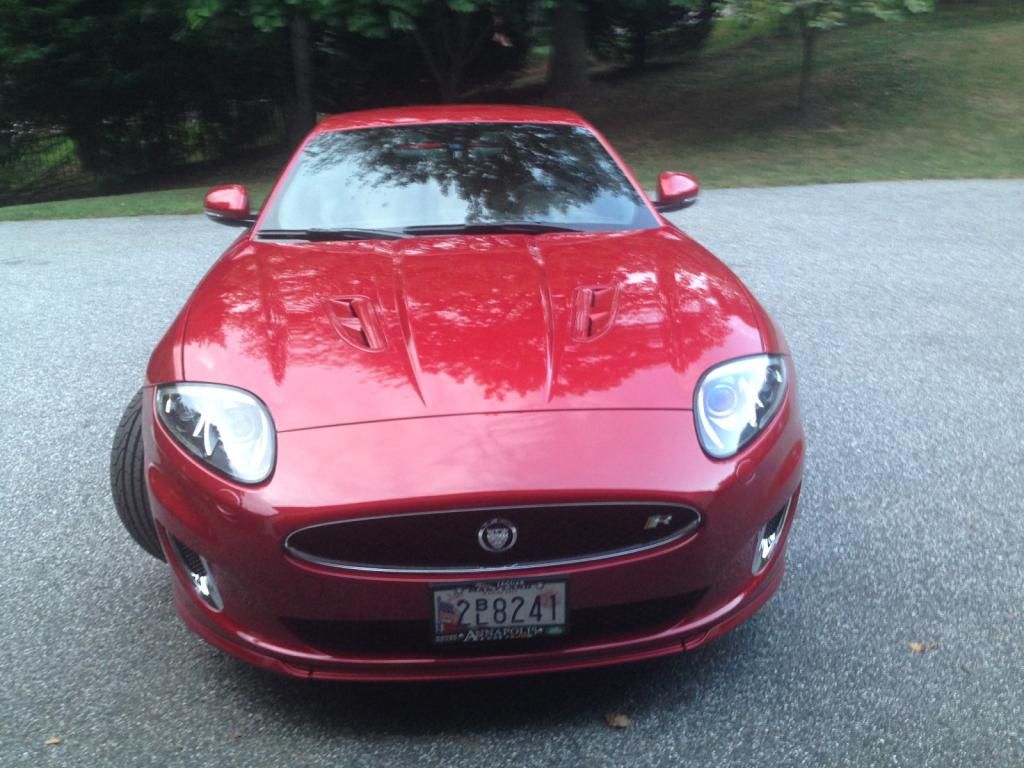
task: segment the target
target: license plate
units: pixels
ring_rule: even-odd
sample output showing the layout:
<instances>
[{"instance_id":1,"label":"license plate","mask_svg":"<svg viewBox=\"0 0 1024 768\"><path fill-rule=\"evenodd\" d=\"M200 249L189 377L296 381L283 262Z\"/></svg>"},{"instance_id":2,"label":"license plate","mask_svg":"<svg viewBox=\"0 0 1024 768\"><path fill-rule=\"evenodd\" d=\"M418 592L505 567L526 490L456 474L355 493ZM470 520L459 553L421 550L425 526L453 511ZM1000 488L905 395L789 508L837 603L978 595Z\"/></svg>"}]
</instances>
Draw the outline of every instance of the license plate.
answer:
<instances>
[{"instance_id":1,"label":"license plate","mask_svg":"<svg viewBox=\"0 0 1024 768\"><path fill-rule=\"evenodd\" d=\"M491 582L477 582L434 588L432 592L433 602L433 641L438 644L449 644L532 639L537 637L564 635L567 629L566 581L511 579Z\"/></svg>"}]
</instances>

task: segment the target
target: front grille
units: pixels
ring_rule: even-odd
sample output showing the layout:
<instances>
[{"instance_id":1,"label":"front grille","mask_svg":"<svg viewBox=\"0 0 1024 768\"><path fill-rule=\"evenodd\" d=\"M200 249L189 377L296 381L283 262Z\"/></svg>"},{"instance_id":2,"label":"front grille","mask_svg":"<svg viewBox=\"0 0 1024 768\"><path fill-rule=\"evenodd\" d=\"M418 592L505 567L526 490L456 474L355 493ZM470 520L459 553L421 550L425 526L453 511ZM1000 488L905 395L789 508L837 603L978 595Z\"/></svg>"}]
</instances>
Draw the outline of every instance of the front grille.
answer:
<instances>
[{"instance_id":1,"label":"front grille","mask_svg":"<svg viewBox=\"0 0 1024 768\"><path fill-rule=\"evenodd\" d=\"M431 624L430 620L410 621L327 621L296 619L285 619L284 624L293 634L312 647L330 653L366 656L399 654L422 655L455 655L459 656L528 653L655 632L668 628L682 620L703 595L704 591L700 590L671 597L620 605L570 610L568 635L521 641L435 646L431 641Z\"/></svg>"},{"instance_id":2,"label":"front grille","mask_svg":"<svg viewBox=\"0 0 1024 768\"><path fill-rule=\"evenodd\" d=\"M328 566L370 570L428 572L502 570L607 558L664 545L690 535L700 524L699 512L683 505L649 502L609 502L603 503L553 504L385 515L372 518L360 518L317 525L295 531L285 541L286 550L300 559ZM509 546L489 547L483 532L496 522L511 534L498 542Z\"/></svg>"}]
</instances>

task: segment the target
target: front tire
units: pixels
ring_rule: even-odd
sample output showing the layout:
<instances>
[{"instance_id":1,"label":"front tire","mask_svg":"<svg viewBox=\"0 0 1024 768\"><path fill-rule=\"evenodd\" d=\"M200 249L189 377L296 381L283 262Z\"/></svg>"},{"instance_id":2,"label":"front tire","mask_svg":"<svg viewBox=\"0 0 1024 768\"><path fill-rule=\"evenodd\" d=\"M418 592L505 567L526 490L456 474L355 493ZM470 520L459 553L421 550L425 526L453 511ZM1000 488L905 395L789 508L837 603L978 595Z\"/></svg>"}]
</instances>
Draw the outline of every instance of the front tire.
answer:
<instances>
[{"instance_id":1,"label":"front tire","mask_svg":"<svg viewBox=\"0 0 1024 768\"><path fill-rule=\"evenodd\" d=\"M110 470L111 490L114 504L121 522L136 543L150 555L160 560L166 560L159 541L150 507L145 479L141 419L143 390L139 389L128 405L115 432L111 455Z\"/></svg>"}]
</instances>

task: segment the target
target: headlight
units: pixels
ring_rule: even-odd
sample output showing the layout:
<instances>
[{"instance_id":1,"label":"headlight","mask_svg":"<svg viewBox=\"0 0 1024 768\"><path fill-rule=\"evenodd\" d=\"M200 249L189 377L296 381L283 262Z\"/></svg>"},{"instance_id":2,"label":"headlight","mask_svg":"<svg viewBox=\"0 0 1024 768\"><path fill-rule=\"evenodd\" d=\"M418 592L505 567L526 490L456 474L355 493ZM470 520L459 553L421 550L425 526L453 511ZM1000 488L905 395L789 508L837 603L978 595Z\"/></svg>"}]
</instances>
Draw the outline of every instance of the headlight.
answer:
<instances>
[{"instance_id":1,"label":"headlight","mask_svg":"<svg viewBox=\"0 0 1024 768\"><path fill-rule=\"evenodd\" d=\"M275 459L275 431L268 410L256 397L242 390L227 386L208 384L179 383L157 387L156 406L160 420L174 438L200 460L241 483L254 484L264 481L271 474Z\"/></svg>"},{"instance_id":2,"label":"headlight","mask_svg":"<svg viewBox=\"0 0 1024 768\"><path fill-rule=\"evenodd\" d=\"M726 458L735 454L758 434L771 420L783 401L787 384L786 368L782 356L759 355L732 361L716 367L704 374L698 387L695 414L698 435L703 449L713 458Z\"/></svg>"}]
</instances>

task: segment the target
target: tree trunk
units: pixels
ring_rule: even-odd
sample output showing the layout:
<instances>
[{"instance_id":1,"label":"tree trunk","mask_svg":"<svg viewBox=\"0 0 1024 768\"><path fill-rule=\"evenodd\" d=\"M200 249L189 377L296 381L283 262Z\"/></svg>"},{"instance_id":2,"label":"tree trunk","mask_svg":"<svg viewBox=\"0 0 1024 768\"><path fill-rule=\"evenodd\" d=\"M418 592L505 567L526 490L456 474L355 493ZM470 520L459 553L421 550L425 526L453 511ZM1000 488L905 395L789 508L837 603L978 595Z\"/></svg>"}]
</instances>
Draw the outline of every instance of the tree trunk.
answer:
<instances>
[{"instance_id":1,"label":"tree trunk","mask_svg":"<svg viewBox=\"0 0 1024 768\"><path fill-rule=\"evenodd\" d=\"M809 91L814 65L815 46L817 34L817 29L810 24L810 19L802 8L797 11L797 17L800 24L800 30L802 42L802 60L798 93L798 109L804 111L807 106Z\"/></svg>"},{"instance_id":2,"label":"tree trunk","mask_svg":"<svg viewBox=\"0 0 1024 768\"><path fill-rule=\"evenodd\" d=\"M700 8L696 32L696 37L697 43L694 48L700 48L705 44L711 33L716 11L716 4L717 0L703 0Z\"/></svg>"},{"instance_id":3,"label":"tree trunk","mask_svg":"<svg viewBox=\"0 0 1024 768\"><path fill-rule=\"evenodd\" d=\"M648 33L645 21L639 19L631 31L629 45L629 57L628 64L631 71L638 72L644 70L646 65Z\"/></svg>"},{"instance_id":4,"label":"tree trunk","mask_svg":"<svg viewBox=\"0 0 1024 768\"><path fill-rule=\"evenodd\" d=\"M313 89L313 67L309 20L302 13L294 13L290 26L291 51L294 91L293 112L290 122L290 137L293 143L299 142L316 123Z\"/></svg>"},{"instance_id":5,"label":"tree trunk","mask_svg":"<svg viewBox=\"0 0 1024 768\"><path fill-rule=\"evenodd\" d=\"M448 104L457 102L461 92L462 77L461 66L457 63L453 63L449 71L439 84L439 92L442 103Z\"/></svg>"},{"instance_id":6,"label":"tree trunk","mask_svg":"<svg viewBox=\"0 0 1024 768\"><path fill-rule=\"evenodd\" d=\"M559 0L552 14L552 48L548 72L548 94L559 97L573 97L585 93L588 89L586 30L583 17L578 6L578 0Z\"/></svg>"},{"instance_id":7,"label":"tree trunk","mask_svg":"<svg viewBox=\"0 0 1024 768\"><path fill-rule=\"evenodd\" d=\"M102 142L99 135L98 122L90 116L83 120L76 115L67 120L67 132L75 144L76 154L83 167L90 172L98 176L110 171L107 161L102 150Z\"/></svg>"},{"instance_id":8,"label":"tree trunk","mask_svg":"<svg viewBox=\"0 0 1024 768\"><path fill-rule=\"evenodd\" d=\"M462 94L467 76L482 51L495 32L491 11L449 11L442 2L439 14L414 28L413 35L427 68L437 87L438 95L443 103L455 103Z\"/></svg>"}]
</instances>

